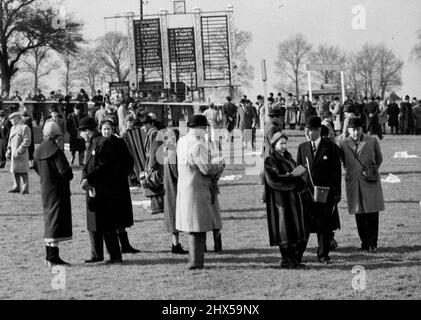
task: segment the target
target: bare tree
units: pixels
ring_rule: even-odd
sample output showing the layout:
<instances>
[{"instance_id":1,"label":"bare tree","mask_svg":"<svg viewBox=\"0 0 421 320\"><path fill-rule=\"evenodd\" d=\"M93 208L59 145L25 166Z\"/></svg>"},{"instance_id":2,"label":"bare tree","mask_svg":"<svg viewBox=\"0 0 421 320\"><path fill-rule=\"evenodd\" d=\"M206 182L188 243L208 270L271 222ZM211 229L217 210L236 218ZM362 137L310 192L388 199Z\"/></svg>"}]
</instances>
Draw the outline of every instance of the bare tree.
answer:
<instances>
[{"instance_id":1,"label":"bare tree","mask_svg":"<svg viewBox=\"0 0 421 320\"><path fill-rule=\"evenodd\" d=\"M120 32L109 32L104 36L96 40L98 44L97 51L106 69L107 73L115 75L117 81L121 82L126 81L130 71L129 64L130 64L129 49L129 41L127 36Z\"/></svg>"},{"instance_id":2,"label":"bare tree","mask_svg":"<svg viewBox=\"0 0 421 320\"><path fill-rule=\"evenodd\" d=\"M325 44L318 46L317 51L313 51L311 54L311 62L317 64L337 64L344 65L346 61L346 54L342 53L339 47L332 46ZM319 71L315 73L318 80L322 82L322 84L327 84L332 83L337 84L341 84L340 74L335 71Z\"/></svg>"},{"instance_id":3,"label":"bare tree","mask_svg":"<svg viewBox=\"0 0 421 320\"><path fill-rule=\"evenodd\" d=\"M300 95L300 89L305 73L305 65L309 62L312 46L305 38L303 34L298 34L281 43L278 50L278 59L275 65L277 69L278 74L286 80L282 85L282 87L288 86L288 82L294 85L295 92L297 97Z\"/></svg>"},{"instance_id":4,"label":"bare tree","mask_svg":"<svg viewBox=\"0 0 421 320\"><path fill-rule=\"evenodd\" d=\"M99 80L99 76L103 70L103 65L101 60L96 53L96 48L83 48L78 55L76 61L76 73L82 81L83 85L89 86L89 87L93 96L94 94L95 96L97 83Z\"/></svg>"},{"instance_id":5,"label":"bare tree","mask_svg":"<svg viewBox=\"0 0 421 320\"><path fill-rule=\"evenodd\" d=\"M398 88L402 85L402 70L404 65L403 61L396 57L392 50L388 49L383 45L379 45L378 48L378 71L377 69L378 77L378 85L380 89L381 98L383 99L387 91Z\"/></svg>"},{"instance_id":6,"label":"bare tree","mask_svg":"<svg viewBox=\"0 0 421 320\"><path fill-rule=\"evenodd\" d=\"M417 31L417 34L418 42L414 47L411 53L411 56L415 61L420 62L421 62L421 29Z\"/></svg>"},{"instance_id":7,"label":"bare tree","mask_svg":"<svg viewBox=\"0 0 421 320\"><path fill-rule=\"evenodd\" d=\"M61 85L64 89L65 93L68 94L71 90L76 79L76 60L75 56L69 53L63 53L61 56L64 65L64 69L62 74L61 77Z\"/></svg>"},{"instance_id":8,"label":"bare tree","mask_svg":"<svg viewBox=\"0 0 421 320\"><path fill-rule=\"evenodd\" d=\"M46 1L28 0L0 0L0 70L2 82L2 89L9 93L11 80L18 70L18 63L24 55L33 49L40 47L49 47L59 52L67 51L74 52L77 50L77 46L83 39L80 33L82 27L82 23L76 21L71 14L66 14L66 25L65 29L57 28L55 22L57 17L57 13L53 6Z\"/></svg>"},{"instance_id":9,"label":"bare tree","mask_svg":"<svg viewBox=\"0 0 421 320\"><path fill-rule=\"evenodd\" d=\"M384 44L376 45L365 44L363 48L358 52L349 56L347 63L347 78L351 84L356 93L365 95L366 96L379 96L383 99L387 91L392 91L402 85L402 70L404 64L402 60L398 59L392 50L386 48Z\"/></svg>"},{"instance_id":10,"label":"bare tree","mask_svg":"<svg viewBox=\"0 0 421 320\"><path fill-rule=\"evenodd\" d=\"M33 77L33 89L36 90L39 88L39 82L44 78L49 75L52 71L60 69L61 66L59 62L54 60L51 50L47 47L37 47L28 51L28 54L21 60L24 66L20 71L30 73Z\"/></svg>"}]
</instances>

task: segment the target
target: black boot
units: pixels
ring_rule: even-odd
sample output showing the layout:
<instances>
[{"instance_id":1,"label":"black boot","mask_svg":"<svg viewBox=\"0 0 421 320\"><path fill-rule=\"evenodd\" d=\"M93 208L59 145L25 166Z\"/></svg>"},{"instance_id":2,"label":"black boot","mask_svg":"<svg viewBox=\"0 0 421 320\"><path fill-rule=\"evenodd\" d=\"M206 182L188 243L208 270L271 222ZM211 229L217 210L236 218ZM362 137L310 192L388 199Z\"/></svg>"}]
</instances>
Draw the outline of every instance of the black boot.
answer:
<instances>
[{"instance_id":1,"label":"black boot","mask_svg":"<svg viewBox=\"0 0 421 320\"><path fill-rule=\"evenodd\" d=\"M138 250L134 248L130 245L127 232L123 232L118 234L119 239L121 246L121 252L124 254L135 254L140 253L140 250Z\"/></svg>"},{"instance_id":2,"label":"black boot","mask_svg":"<svg viewBox=\"0 0 421 320\"><path fill-rule=\"evenodd\" d=\"M178 244L177 246L172 245L172 254L184 255L189 254L189 252L184 250L181 245L182 244Z\"/></svg>"},{"instance_id":3,"label":"black boot","mask_svg":"<svg viewBox=\"0 0 421 320\"><path fill-rule=\"evenodd\" d=\"M217 236L214 232L214 251L217 252L222 252L222 237L220 233L217 234Z\"/></svg>"},{"instance_id":4,"label":"black boot","mask_svg":"<svg viewBox=\"0 0 421 320\"><path fill-rule=\"evenodd\" d=\"M47 247L47 260L46 258L47 266L49 267L56 266L54 265L70 266L70 264L62 260L59 255L59 248L57 247Z\"/></svg>"}]
</instances>

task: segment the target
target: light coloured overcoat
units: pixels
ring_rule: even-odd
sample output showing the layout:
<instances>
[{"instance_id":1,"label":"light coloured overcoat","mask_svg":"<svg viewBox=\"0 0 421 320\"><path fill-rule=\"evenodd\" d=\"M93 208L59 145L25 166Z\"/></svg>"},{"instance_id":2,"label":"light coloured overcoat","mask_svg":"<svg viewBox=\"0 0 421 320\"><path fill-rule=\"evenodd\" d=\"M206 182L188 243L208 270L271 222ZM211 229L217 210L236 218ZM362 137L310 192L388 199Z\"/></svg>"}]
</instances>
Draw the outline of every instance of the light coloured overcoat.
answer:
<instances>
[{"instance_id":1,"label":"light coloured overcoat","mask_svg":"<svg viewBox=\"0 0 421 320\"><path fill-rule=\"evenodd\" d=\"M10 173L29 173L29 154L28 149L31 144L31 133L29 127L21 122L11 128L8 145L8 149L10 149L11 153L11 160Z\"/></svg>"},{"instance_id":2,"label":"light coloured overcoat","mask_svg":"<svg viewBox=\"0 0 421 320\"><path fill-rule=\"evenodd\" d=\"M222 224L217 193L217 180L224 170L224 164L212 157L204 136L198 129L190 129L189 133L180 139L177 146L178 168L178 188L176 210L176 229L182 232L193 233L200 233L213 231L222 229Z\"/></svg>"},{"instance_id":3,"label":"light coloured overcoat","mask_svg":"<svg viewBox=\"0 0 421 320\"><path fill-rule=\"evenodd\" d=\"M356 151L358 158L364 166L375 165L381 166L383 159L379 143L376 138L364 134L357 150L356 142L350 137L346 138L340 141L341 156L345 167L346 177L345 175L348 209L350 214L373 213L380 212L385 210L384 198L382 189L380 175L377 182L367 182L363 176L363 168L354 155Z\"/></svg>"}]
</instances>

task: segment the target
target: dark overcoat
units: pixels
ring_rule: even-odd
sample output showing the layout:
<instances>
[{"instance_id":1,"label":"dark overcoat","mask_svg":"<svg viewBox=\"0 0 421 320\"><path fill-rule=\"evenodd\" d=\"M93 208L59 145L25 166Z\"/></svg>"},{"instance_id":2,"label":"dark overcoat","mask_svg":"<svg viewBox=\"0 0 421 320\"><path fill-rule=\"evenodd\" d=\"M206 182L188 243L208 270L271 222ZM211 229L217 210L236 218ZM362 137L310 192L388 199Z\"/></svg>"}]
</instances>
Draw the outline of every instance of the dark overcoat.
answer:
<instances>
[{"instance_id":1,"label":"dark overcoat","mask_svg":"<svg viewBox=\"0 0 421 320\"><path fill-rule=\"evenodd\" d=\"M118 197L115 191L115 185L117 184L116 169L114 166L116 154L114 153L111 142L105 139L96 131L89 144L87 157L87 161L82 173L82 179L87 179L89 185L95 189L95 197L91 197L88 191L86 196L87 208L87 230L93 232L98 232L117 229L118 219Z\"/></svg>"},{"instance_id":2,"label":"dark overcoat","mask_svg":"<svg viewBox=\"0 0 421 320\"><path fill-rule=\"evenodd\" d=\"M307 167L307 158L308 158L310 169L315 186L330 187L328 199L326 204L317 203L313 201L314 189L309 178L307 185L306 190L302 195L307 232L312 233L320 233L335 230L340 227L339 220L339 216L336 209L337 202L341 196L341 181L342 177L341 166L341 155L339 147L328 139L322 139L314 157L313 155L311 142L307 142L300 145L298 149L297 161L297 165L301 165Z\"/></svg>"},{"instance_id":3,"label":"dark overcoat","mask_svg":"<svg viewBox=\"0 0 421 320\"><path fill-rule=\"evenodd\" d=\"M45 233L44 237L51 242L56 242L68 240L72 239L72 222L70 182L73 178L73 173L64 153L54 141L48 141L41 144L36 151L34 157L34 166L37 173L40 177L41 185L41 193L45 225Z\"/></svg>"},{"instance_id":4,"label":"dark overcoat","mask_svg":"<svg viewBox=\"0 0 421 320\"><path fill-rule=\"evenodd\" d=\"M265 181L267 214L270 244L272 246L279 246L285 248L294 248L307 241L305 226L303 209L300 194L299 192L303 191L306 185L306 180L301 176L297 177L287 174L292 172L296 167L295 162L287 151L283 156L276 151L272 150L269 157L265 159Z\"/></svg>"},{"instance_id":5,"label":"dark overcoat","mask_svg":"<svg viewBox=\"0 0 421 320\"><path fill-rule=\"evenodd\" d=\"M78 117L75 113L72 113L68 115L66 123L66 128L70 136L69 145L70 143L70 150L72 153L85 151L85 144L84 140L79 137L78 126L79 128L79 123L81 119L81 118L80 114Z\"/></svg>"},{"instance_id":6,"label":"dark overcoat","mask_svg":"<svg viewBox=\"0 0 421 320\"><path fill-rule=\"evenodd\" d=\"M229 102L225 103L222 110L223 112L223 122L224 128L231 132L231 131L235 129L236 125L237 115L238 108L233 103ZM231 119L233 120L231 122L230 118Z\"/></svg>"},{"instance_id":7,"label":"dark overcoat","mask_svg":"<svg viewBox=\"0 0 421 320\"><path fill-rule=\"evenodd\" d=\"M379 115L380 111L379 106L376 102L371 102L365 105L364 113L366 118L366 126L367 130L377 133L379 129ZM373 116L371 119L369 116L371 113Z\"/></svg>"},{"instance_id":8,"label":"dark overcoat","mask_svg":"<svg viewBox=\"0 0 421 320\"><path fill-rule=\"evenodd\" d=\"M10 131L12 127L12 123L6 118L4 118L4 120L0 122L0 162L5 159L10 132Z\"/></svg>"},{"instance_id":9,"label":"dark overcoat","mask_svg":"<svg viewBox=\"0 0 421 320\"><path fill-rule=\"evenodd\" d=\"M158 138L159 132L156 127L152 127L147 134L145 142L145 152L146 156L145 163L145 171L150 172L151 170L155 170L159 172L160 176L163 177L164 173L163 168L162 153L160 154L157 152L163 151L161 147L163 142ZM163 184L159 188L155 189L145 189L145 196L150 198L157 197L162 197L164 193Z\"/></svg>"},{"instance_id":10,"label":"dark overcoat","mask_svg":"<svg viewBox=\"0 0 421 320\"><path fill-rule=\"evenodd\" d=\"M398 105L395 103L390 103L387 108L387 112L389 116L388 123L389 126L392 127L398 127L399 125L399 113L400 113Z\"/></svg>"}]
</instances>

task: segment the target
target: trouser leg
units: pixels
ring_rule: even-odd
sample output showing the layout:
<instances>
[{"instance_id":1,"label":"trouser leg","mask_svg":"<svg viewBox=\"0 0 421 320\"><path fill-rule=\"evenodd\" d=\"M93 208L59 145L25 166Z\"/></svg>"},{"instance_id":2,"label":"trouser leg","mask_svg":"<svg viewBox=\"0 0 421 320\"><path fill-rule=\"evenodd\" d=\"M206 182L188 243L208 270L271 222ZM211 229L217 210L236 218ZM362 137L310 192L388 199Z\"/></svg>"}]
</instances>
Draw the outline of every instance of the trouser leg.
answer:
<instances>
[{"instance_id":1,"label":"trouser leg","mask_svg":"<svg viewBox=\"0 0 421 320\"><path fill-rule=\"evenodd\" d=\"M361 241L361 248L363 249L367 249L369 248L369 244L367 240L367 215L365 214L357 214L356 217L356 221L358 233Z\"/></svg>"},{"instance_id":2,"label":"trouser leg","mask_svg":"<svg viewBox=\"0 0 421 320\"><path fill-rule=\"evenodd\" d=\"M369 213L371 214L367 214L368 226L367 230L368 232L367 239L368 237L368 244L369 246L377 248L378 242L379 222L379 213Z\"/></svg>"},{"instance_id":3,"label":"trouser leg","mask_svg":"<svg viewBox=\"0 0 421 320\"><path fill-rule=\"evenodd\" d=\"M203 268L204 266L204 259L206 240L206 233L192 233L190 234L190 238L189 245L190 243L189 256L189 260L190 268Z\"/></svg>"},{"instance_id":4,"label":"trouser leg","mask_svg":"<svg viewBox=\"0 0 421 320\"><path fill-rule=\"evenodd\" d=\"M22 192L26 192L25 193L29 192L29 182L28 173L22 173L24 174L20 174L22 181Z\"/></svg>"},{"instance_id":5,"label":"trouser leg","mask_svg":"<svg viewBox=\"0 0 421 320\"><path fill-rule=\"evenodd\" d=\"M90 241L91 247L91 257L94 259L104 260L103 237L104 238L103 232L89 232Z\"/></svg>"},{"instance_id":6,"label":"trouser leg","mask_svg":"<svg viewBox=\"0 0 421 320\"><path fill-rule=\"evenodd\" d=\"M310 235L308 232L306 235L306 241L297 246L296 250L295 251L295 260L299 263L303 262L302 261L303 256L307 246L309 237Z\"/></svg>"},{"instance_id":7,"label":"trouser leg","mask_svg":"<svg viewBox=\"0 0 421 320\"><path fill-rule=\"evenodd\" d=\"M119 243L117 232L117 230L108 230L104 232L104 241L108 252L110 256L110 260L113 261L117 260L122 259L122 255Z\"/></svg>"},{"instance_id":8,"label":"trouser leg","mask_svg":"<svg viewBox=\"0 0 421 320\"><path fill-rule=\"evenodd\" d=\"M318 249L317 251L318 259L326 258L327 259L329 258L330 246L329 233L327 232L323 232L321 233L317 233L318 243Z\"/></svg>"},{"instance_id":9,"label":"trouser leg","mask_svg":"<svg viewBox=\"0 0 421 320\"><path fill-rule=\"evenodd\" d=\"M20 191L20 174L16 173L14 174L13 175L13 190Z\"/></svg>"}]
</instances>

